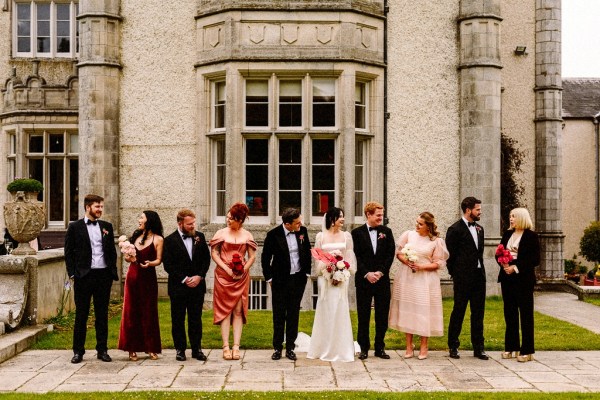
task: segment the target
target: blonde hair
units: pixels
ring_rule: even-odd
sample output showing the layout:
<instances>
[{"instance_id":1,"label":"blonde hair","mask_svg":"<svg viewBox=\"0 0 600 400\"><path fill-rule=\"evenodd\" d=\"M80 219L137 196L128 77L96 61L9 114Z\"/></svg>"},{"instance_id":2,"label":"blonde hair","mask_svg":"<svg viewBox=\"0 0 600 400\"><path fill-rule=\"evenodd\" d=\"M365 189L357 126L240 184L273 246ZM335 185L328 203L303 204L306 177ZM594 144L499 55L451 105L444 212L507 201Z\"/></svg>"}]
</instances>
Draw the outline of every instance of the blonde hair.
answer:
<instances>
[{"instance_id":1,"label":"blonde hair","mask_svg":"<svg viewBox=\"0 0 600 400\"><path fill-rule=\"evenodd\" d=\"M194 212L192 210L188 209L182 209L178 212L177 217L177 222L182 222L185 218L186 217L191 217L196 218L196 216Z\"/></svg>"},{"instance_id":2,"label":"blonde hair","mask_svg":"<svg viewBox=\"0 0 600 400\"><path fill-rule=\"evenodd\" d=\"M438 228L435 221L435 217L429 212L425 211L425 212L420 213L419 218L423 219L423 220L428 228L428 235L430 239L430 240L434 240L435 238L439 237L439 233L437 229Z\"/></svg>"},{"instance_id":3,"label":"blonde hair","mask_svg":"<svg viewBox=\"0 0 600 400\"><path fill-rule=\"evenodd\" d=\"M532 220L528 211L526 208L516 208L511 210L509 216L513 214L514 220L514 229L532 229L533 225Z\"/></svg>"},{"instance_id":4,"label":"blonde hair","mask_svg":"<svg viewBox=\"0 0 600 400\"><path fill-rule=\"evenodd\" d=\"M365 217L366 216L373 214L379 209L384 209L384 206L381 204L377 202L369 202L365 205L364 210Z\"/></svg>"}]
</instances>

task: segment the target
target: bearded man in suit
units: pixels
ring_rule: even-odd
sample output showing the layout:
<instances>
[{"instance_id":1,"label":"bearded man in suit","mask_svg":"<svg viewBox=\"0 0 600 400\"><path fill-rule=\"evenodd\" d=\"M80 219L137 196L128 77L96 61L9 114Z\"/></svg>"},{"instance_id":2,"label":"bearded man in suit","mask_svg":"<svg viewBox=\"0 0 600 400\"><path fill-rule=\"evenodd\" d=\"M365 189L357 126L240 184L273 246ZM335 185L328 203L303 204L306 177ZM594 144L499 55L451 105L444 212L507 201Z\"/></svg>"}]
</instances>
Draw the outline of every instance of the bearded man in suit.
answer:
<instances>
[{"instance_id":1,"label":"bearded man in suit","mask_svg":"<svg viewBox=\"0 0 600 400\"><path fill-rule=\"evenodd\" d=\"M163 260L164 268L168 275L168 292L171 302L172 333L176 354L176 361L185 361L187 344L185 325L186 311L188 319L188 334L192 357L200 361L208 360L201 347L202 331L202 310L206 288L205 278L210 264L210 254L204 234L196 230L196 217L194 211L187 209L181 209L177 215L177 229L164 239L164 251Z\"/></svg>"},{"instance_id":2,"label":"bearded man in suit","mask_svg":"<svg viewBox=\"0 0 600 400\"><path fill-rule=\"evenodd\" d=\"M489 357L484 350L483 324L486 292L486 275L483 261L484 241L484 231L482 226L476 223L480 220L481 212L481 201L473 197L467 197L461 201L462 218L448 228L446 236L446 243L449 254L447 265L448 272L453 277L454 291L454 304L449 323L448 336L449 356L456 359L460 358L458 350L460 343L459 336L461 331L467 305L470 303L471 317L471 340L474 352L474 356L482 360L488 360Z\"/></svg>"},{"instance_id":3,"label":"bearded man in suit","mask_svg":"<svg viewBox=\"0 0 600 400\"><path fill-rule=\"evenodd\" d=\"M302 297L311 271L311 247L307 230L302 224L300 210L293 208L287 208L282 214L282 224L269 231L265 239L261 259L262 268L265 279L270 284L272 292L273 327L273 344L274 352L271 357L274 361L281 359L285 332L286 351L285 356L291 360L296 360L295 343L298 333L299 314Z\"/></svg>"},{"instance_id":4,"label":"bearded man in suit","mask_svg":"<svg viewBox=\"0 0 600 400\"><path fill-rule=\"evenodd\" d=\"M355 277L358 323L357 341L361 349L359 359L363 360L367 358L370 347L369 329L371 310L371 304L374 298L376 331L374 344L375 350L375 356L384 359L391 358L385 351L385 344L384 339L388 326L388 321L391 293L389 272L395 256L395 242L391 229L383 225L384 207L378 202L369 202L363 207L367 223L355 229L351 233L354 245L354 250L357 260L357 270Z\"/></svg>"},{"instance_id":5,"label":"bearded man in suit","mask_svg":"<svg viewBox=\"0 0 600 400\"><path fill-rule=\"evenodd\" d=\"M104 202L103 197L89 193L84 199L85 218L73 222L69 224L65 238L65 261L68 276L74 281L74 297L76 312L73 336L73 355L71 362L75 364L82 362L85 349L87 324L92 298L94 302L97 358L105 362L113 361L107 351L108 325L108 308L112 283L119 279L116 265L117 255L114 241L113 226L108 222L99 220L103 212Z\"/></svg>"}]
</instances>

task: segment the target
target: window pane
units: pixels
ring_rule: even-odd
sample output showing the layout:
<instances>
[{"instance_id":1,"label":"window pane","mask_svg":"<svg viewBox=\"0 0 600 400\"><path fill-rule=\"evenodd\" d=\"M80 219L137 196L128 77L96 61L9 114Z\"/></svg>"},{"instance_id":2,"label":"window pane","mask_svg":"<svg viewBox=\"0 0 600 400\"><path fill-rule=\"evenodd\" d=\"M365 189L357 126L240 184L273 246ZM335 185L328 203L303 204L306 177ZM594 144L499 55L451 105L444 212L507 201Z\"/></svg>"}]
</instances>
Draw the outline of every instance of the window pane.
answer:
<instances>
[{"instance_id":1,"label":"window pane","mask_svg":"<svg viewBox=\"0 0 600 400\"><path fill-rule=\"evenodd\" d=\"M246 193L246 203L250 210L250 215L261 216L268 215L268 153L269 139L250 139L245 141L246 169L246 181L245 185Z\"/></svg>"},{"instance_id":2,"label":"window pane","mask_svg":"<svg viewBox=\"0 0 600 400\"><path fill-rule=\"evenodd\" d=\"M66 20L70 20L70 4L56 4L56 12L57 20L62 21Z\"/></svg>"},{"instance_id":3,"label":"window pane","mask_svg":"<svg viewBox=\"0 0 600 400\"><path fill-rule=\"evenodd\" d=\"M313 104L313 126L318 127L331 127L335 126L335 104Z\"/></svg>"},{"instance_id":4,"label":"window pane","mask_svg":"<svg viewBox=\"0 0 600 400\"><path fill-rule=\"evenodd\" d=\"M335 80L331 79L327 79L315 78L313 81L313 102L330 102L335 101Z\"/></svg>"},{"instance_id":5,"label":"window pane","mask_svg":"<svg viewBox=\"0 0 600 400\"><path fill-rule=\"evenodd\" d=\"M302 155L302 149L301 140L279 140L279 164L286 164L295 163L300 164L302 161L301 157Z\"/></svg>"},{"instance_id":6,"label":"window pane","mask_svg":"<svg viewBox=\"0 0 600 400\"><path fill-rule=\"evenodd\" d=\"M9 154L16 154L16 135L12 134L10 135L9 136Z\"/></svg>"},{"instance_id":7,"label":"window pane","mask_svg":"<svg viewBox=\"0 0 600 400\"><path fill-rule=\"evenodd\" d=\"M49 193L49 220L54 221L61 221L65 218L63 217L64 207L64 161L62 160L49 160L49 180L50 184Z\"/></svg>"},{"instance_id":8,"label":"window pane","mask_svg":"<svg viewBox=\"0 0 600 400\"><path fill-rule=\"evenodd\" d=\"M18 52L30 52L31 50L31 41L29 37L19 37L18 40Z\"/></svg>"},{"instance_id":9,"label":"window pane","mask_svg":"<svg viewBox=\"0 0 600 400\"><path fill-rule=\"evenodd\" d=\"M301 208L302 174L302 141L299 139L286 139L279 141L279 163L278 176L279 188L278 186L279 216L287 207Z\"/></svg>"},{"instance_id":10,"label":"window pane","mask_svg":"<svg viewBox=\"0 0 600 400\"><path fill-rule=\"evenodd\" d=\"M38 21L37 26L37 31L38 39L42 37L46 37L50 36L50 22L48 21Z\"/></svg>"},{"instance_id":11,"label":"window pane","mask_svg":"<svg viewBox=\"0 0 600 400\"><path fill-rule=\"evenodd\" d=\"M226 176L225 153L225 140L217 140L215 143L216 169L216 215L219 216L225 216L226 211L225 208L225 198L226 190L225 192Z\"/></svg>"},{"instance_id":12,"label":"window pane","mask_svg":"<svg viewBox=\"0 0 600 400\"><path fill-rule=\"evenodd\" d=\"M335 126L335 80L331 79L313 79L313 126L318 127L326 127Z\"/></svg>"},{"instance_id":13,"label":"window pane","mask_svg":"<svg viewBox=\"0 0 600 400\"><path fill-rule=\"evenodd\" d=\"M329 208L334 207L334 195L335 195L333 191L329 192L323 191L318 192L313 192L312 216L321 216L325 214Z\"/></svg>"},{"instance_id":14,"label":"window pane","mask_svg":"<svg viewBox=\"0 0 600 400\"><path fill-rule=\"evenodd\" d=\"M268 126L268 81L246 81L246 126Z\"/></svg>"},{"instance_id":15,"label":"window pane","mask_svg":"<svg viewBox=\"0 0 600 400\"><path fill-rule=\"evenodd\" d=\"M334 205L335 197L335 141L329 139L325 140L313 140L312 145L312 160L313 160L311 173L312 179L312 215L315 216L323 215L328 209Z\"/></svg>"},{"instance_id":16,"label":"window pane","mask_svg":"<svg viewBox=\"0 0 600 400\"><path fill-rule=\"evenodd\" d=\"M365 90L365 83L357 83L355 89L355 127L359 129L365 129L366 125L365 115L366 111Z\"/></svg>"},{"instance_id":17,"label":"window pane","mask_svg":"<svg viewBox=\"0 0 600 400\"><path fill-rule=\"evenodd\" d=\"M29 143L28 152L31 153L42 153L43 151L43 136L39 135L30 135L29 138Z\"/></svg>"},{"instance_id":18,"label":"window pane","mask_svg":"<svg viewBox=\"0 0 600 400\"><path fill-rule=\"evenodd\" d=\"M333 164L335 161L334 156L335 158L334 140L313 140L312 144L313 148L313 164Z\"/></svg>"},{"instance_id":19,"label":"window pane","mask_svg":"<svg viewBox=\"0 0 600 400\"><path fill-rule=\"evenodd\" d=\"M17 16L18 20L30 20L31 12L31 4L29 3L17 3Z\"/></svg>"},{"instance_id":20,"label":"window pane","mask_svg":"<svg viewBox=\"0 0 600 400\"><path fill-rule=\"evenodd\" d=\"M37 51L41 53L46 53L50 52L50 38L44 38L38 37L37 40Z\"/></svg>"},{"instance_id":21,"label":"window pane","mask_svg":"<svg viewBox=\"0 0 600 400\"><path fill-rule=\"evenodd\" d=\"M39 181L43 184L44 183L43 174L43 160L41 159L29 159L29 178L35 179Z\"/></svg>"},{"instance_id":22,"label":"window pane","mask_svg":"<svg viewBox=\"0 0 600 400\"><path fill-rule=\"evenodd\" d=\"M281 81L280 84L279 107L279 126L287 127L292 126L302 126L302 81Z\"/></svg>"},{"instance_id":23,"label":"window pane","mask_svg":"<svg viewBox=\"0 0 600 400\"><path fill-rule=\"evenodd\" d=\"M78 219L78 210L79 206L78 203L79 199L78 188L78 159L70 159L69 162L69 221L74 221Z\"/></svg>"},{"instance_id":24,"label":"window pane","mask_svg":"<svg viewBox=\"0 0 600 400\"><path fill-rule=\"evenodd\" d=\"M58 37L57 40L57 52L60 53L69 53L70 51L70 39L67 37Z\"/></svg>"},{"instance_id":25,"label":"window pane","mask_svg":"<svg viewBox=\"0 0 600 400\"><path fill-rule=\"evenodd\" d=\"M52 153L64 153L64 135L62 134L52 134L50 135L49 136L49 152Z\"/></svg>"},{"instance_id":26,"label":"window pane","mask_svg":"<svg viewBox=\"0 0 600 400\"><path fill-rule=\"evenodd\" d=\"M68 37L70 34L70 22L68 21L57 21L57 36L62 37Z\"/></svg>"},{"instance_id":27,"label":"window pane","mask_svg":"<svg viewBox=\"0 0 600 400\"><path fill-rule=\"evenodd\" d=\"M49 21L50 19L50 4L39 3L38 5L37 3L37 17L38 21L43 20Z\"/></svg>"},{"instance_id":28,"label":"window pane","mask_svg":"<svg viewBox=\"0 0 600 400\"><path fill-rule=\"evenodd\" d=\"M279 190L301 190L301 165L279 165Z\"/></svg>"},{"instance_id":29,"label":"window pane","mask_svg":"<svg viewBox=\"0 0 600 400\"><path fill-rule=\"evenodd\" d=\"M76 134L71 134L73 135L69 135L70 143L70 153L77 153L79 152L78 135Z\"/></svg>"},{"instance_id":30,"label":"window pane","mask_svg":"<svg viewBox=\"0 0 600 400\"><path fill-rule=\"evenodd\" d=\"M331 166L313 166L313 190L330 190L334 188L335 169L333 165Z\"/></svg>"},{"instance_id":31,"label":"window pane","mask_svg":"<svg viewBox=\"0 0 600 400\"><path fill-rule=\"evenodd\" d=\"M31 52L31 7L30 3L16 3L17 11L17 52Z\"/></svg>"},{"instance_id":32,"label":"window pane","mask_svg":"<svg viewBox=\"0 0 600 400\"><path fill-rule=\"evenodd\" d=\"M25 36L29 37L31 33L31 28L30 21L19 21L18 24L17 28L17 32L18 36Z\"/></svg>"},{"instance_id":33,"label":"window pane","mask_svg":"<svg viewBox=\"0 0 600 400\"><path fill-rule=\"evenodd\" d=\"M279 210L278 215L281 215L286 208L296 208L301 209L301 192L281 192L279 195Z\"/></svg>"},{"instance_id":34,"label":"window pane","mask_svg":"<svg viewBox=\"0 0 600 400\"><path fill-rule=\"evenodd\" d=\"M214 119L215 117L214 126L216 128L225 128L225 114L226 110L225 89L225 82L218 82L215 84L214 113Z\"/></svg>"}]
</instances>

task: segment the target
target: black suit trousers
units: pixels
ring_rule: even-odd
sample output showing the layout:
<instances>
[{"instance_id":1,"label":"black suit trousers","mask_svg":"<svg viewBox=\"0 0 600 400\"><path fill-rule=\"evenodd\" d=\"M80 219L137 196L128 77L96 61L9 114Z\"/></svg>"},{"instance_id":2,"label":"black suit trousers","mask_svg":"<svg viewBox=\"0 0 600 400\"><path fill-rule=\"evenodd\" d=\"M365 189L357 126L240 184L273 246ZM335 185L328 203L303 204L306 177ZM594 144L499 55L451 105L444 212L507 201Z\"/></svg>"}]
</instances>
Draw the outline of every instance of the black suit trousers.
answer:
<instances>
[{"instance_id":1,"label":"black suit trousers","mask_svg":"<svg viewBox=\"0 0 600 400\"><path fill-rule=\"evenodd\" d=\"M185 318L187 311L188 323L188 332L190 347L193 353L201 350L202 328L202 310L204 299L204 291L197 291L189 290L188 294L179 294L170 296L171 305L172 335L175 349L185 351L187 348L187 341L185 329Z\"/></svg>"},{"instance_id":2,"label":"black suit trousers","mask_svg":"<svg viewBox=\"0 0 600 400\"><path fill-rule=\"evenodd\" d=\"M277 350L282 350L285 335L286 350L294 350L296 341L298 334L298 330L300 307L307 280L306 274L300 272L289 276L286 282L279 282L271 285L272 295L273 325L273 348Z\"/></svg>"},{"instance_id":3,"label":"black suit trousers","mask_svg":"<svg viewBox=\"0 0 600 400\"><path fill-rule=\"evenodd\" d=\"M92 298L94 303L95 324L96 336L96 350L99 352L107 352L108 324L108 308L110 297L110 293L113 280L111 271L108 267L102 269L92 269L82 278L75 277L74 282L74 298L76 310L73 339L73 353L84 355L85 351L86 329Z\"/></svg>"},{"instance_id":4,"label":"black suit trousers","mask_svg":"<svg viewBox=\"0 0 600 400\"><path fill-rule=\"evenodd\" d=\"M534 305L533 286L519 283L514 281L501 282L502 295L504 306L504 316L506 325L505 338L505 351L510 352L517 351L525 355L534 353ZM519 334L519 318L520 322L522 335L522 345L520 345Z\"/></svg>"},{"instance_id":5,"label":"black suit trousers","mask_svg":"<svg viewBox=\"0 0 600 400\"><path fill-rule=\"evenodd\" d=\"M375 320L375 325L376 329L374 347L376 351L381 351L385 349L384 337L388 328L388 322L391 294L390 281L384 281L374 284L369 284L369 286L357 286L356 291L358 322L357 341L362 351L365 352L370 349L370 326L371 304L374 298Z\"/></svg>"},{"instance_id":6,"label":"black suit trousers","mask_svg":"<svg viewBox=\"0 0 600 400\"><path fill-rule=\"evenodd\" d=\"M474 351L484 351L484 345L483 324L485 307L486 287L485 279L483 277L470 282L455 282L454 287L454 304L450 319L448 331L448 344L449 348L459 348L460 344L459 338L461 331L467 306L470 302L470 308L471 314L470 318L471 332L471 341Z\"/></svg>"}]
</instances>

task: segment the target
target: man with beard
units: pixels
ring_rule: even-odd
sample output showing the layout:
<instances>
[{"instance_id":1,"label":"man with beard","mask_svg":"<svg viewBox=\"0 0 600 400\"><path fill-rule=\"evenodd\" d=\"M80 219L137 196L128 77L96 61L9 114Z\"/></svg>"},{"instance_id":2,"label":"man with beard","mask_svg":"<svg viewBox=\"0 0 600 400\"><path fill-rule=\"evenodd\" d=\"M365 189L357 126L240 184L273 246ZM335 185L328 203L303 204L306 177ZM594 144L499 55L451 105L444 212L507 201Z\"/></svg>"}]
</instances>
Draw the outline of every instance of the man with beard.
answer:
<instances>
[{"instance_id":1,"label":"man with beard","mask_svg":"<svg viewBox=\"0 0 600 400\"><path fill-rule=\"evenodd\" d=\"M86 331L91 301L93 297L94 304L97 358L105 362L113 361L107 352L108 322L108 308L112 281L118 281L116 262L117 258L112 224L99 220L103 212L104 200L100 195L88 194L84 199L85 217L69 224L65 239L65 260L68 276L74 280L74 297L76 312L73 336L73 349L74 355L70 362L76 364L82 362L85 349Z\"/></svg>"},{"instance_id":2,"label":"man with beard","mask_svg":"<svg viewBox=\"0 0 600 400\"><path fill-rule=\"evenodd\" d=\"M187 341L185 327L186 311L188 318L188 333L192 357L200 361L206 361L206 357L201 348L202 330L202 309L206 287L205 278L210 262L210 253L203 233L196 231L196 217L193 211L188 209L181 209L177 215L178 229L164 239L164 251L163 262L164 268L168 275L168 292L171 302L172 333L177 361L186 361L185 351L187 347Z\"/></svg>"},{"instance_id":3,"label":"man with beard","mask_svg":"<svg viewBox=\"0 0 600 400\"><path fill-rule=\"evenodd\" d=\"M474 351L474 356L482 360L488 360L488 356L484 350L483 324L486 292L486 278L483 260L484 242L484 230L476 221L480 220L481 210L481 201L473 197L467 197L461 202L462 218L448 228L446 236L446 245L450 254L447 263L448 272L452 276L454 284L454 306L451 314L448 331L449 356L456 359L460 358L458 350L460 343L459 337L461 330L467 305L470 301L471 319L471 340Z\"/></svg>"}]
</instances>

